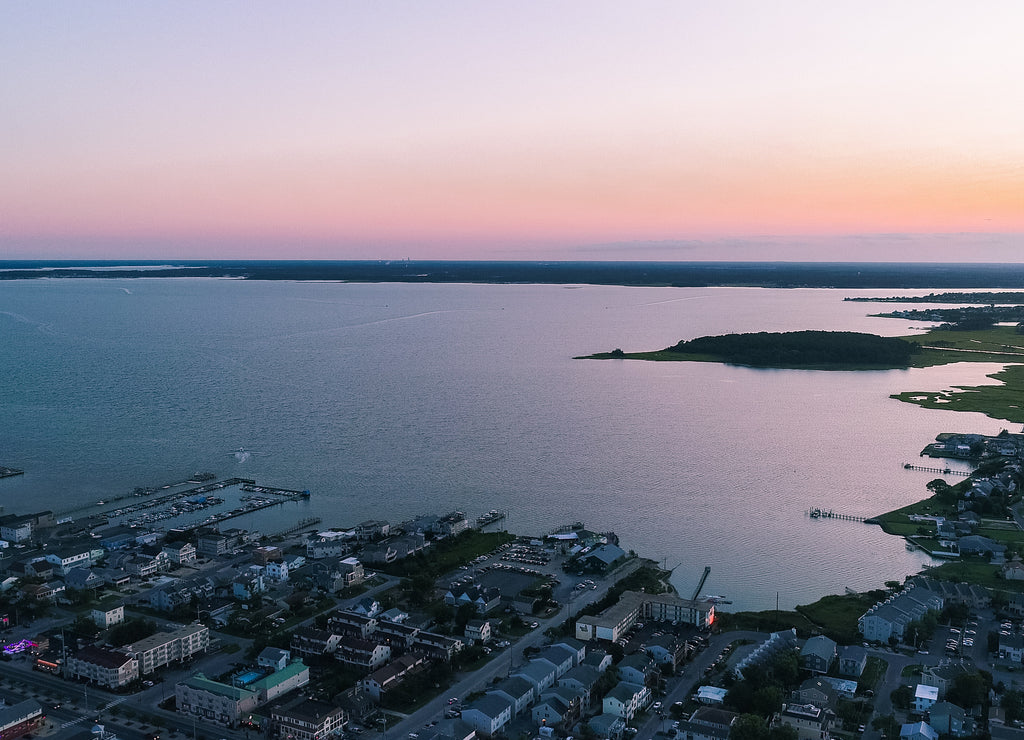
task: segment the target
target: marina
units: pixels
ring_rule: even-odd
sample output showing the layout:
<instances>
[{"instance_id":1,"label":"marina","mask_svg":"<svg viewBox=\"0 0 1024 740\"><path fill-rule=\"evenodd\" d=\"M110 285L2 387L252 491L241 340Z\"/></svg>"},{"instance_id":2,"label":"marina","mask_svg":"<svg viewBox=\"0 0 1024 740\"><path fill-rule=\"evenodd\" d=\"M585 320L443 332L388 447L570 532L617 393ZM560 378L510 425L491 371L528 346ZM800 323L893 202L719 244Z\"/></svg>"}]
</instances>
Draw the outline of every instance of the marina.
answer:
<instances>
[{"instance_id":1,"label":"marina","mask_svg":"<svg viewBox=\"0 0 1024 740\"><path fill-rule=\"evenodd\" d=\"M307 499L311 496L308 490L300 491L262 486L257 486L250 480L241 486L241 490L249 494L241 497L244 505L223 513L214 513L207 517L203 521L177 528L183 531L191 531L204 527L214 526L224 521L292 501Z\"/></svg>"},{"instance_id":2,"label":"marina","mask_svg":"<svg viewBox=\"0 0 1024 740\"><path fill-rule=\"evenodd\" d=\"M223 494L229 489L237 487L241 493L238 497L238 505L226 511L214 511L201 520L173 526L173 528L188 531L202 527L216 525L227 520L291 501L308 499L311 495L307 489L303 491L259 485L251 478L234 477L219 481L208 482L201 485L123 506L101 513L108 521L117 520L123 525L133 527L156 527L159 523L222 506L229 501ZM61 519L61 523L71 523L74 517L66 516ZM112 502L100 501L96 505L106 505ZM163 488L170 488L180 484L171 484Z\"/></svg>"}]
</instances>

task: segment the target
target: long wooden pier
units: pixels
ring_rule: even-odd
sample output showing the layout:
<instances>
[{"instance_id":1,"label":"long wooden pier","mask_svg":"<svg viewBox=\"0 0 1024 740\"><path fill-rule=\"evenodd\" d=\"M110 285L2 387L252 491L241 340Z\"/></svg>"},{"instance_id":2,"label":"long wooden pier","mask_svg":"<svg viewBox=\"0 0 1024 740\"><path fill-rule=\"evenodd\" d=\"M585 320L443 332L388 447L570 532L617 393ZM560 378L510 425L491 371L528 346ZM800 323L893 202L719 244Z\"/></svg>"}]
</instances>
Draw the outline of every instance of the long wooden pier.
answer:
<instances>
[{"instance_id":1,"label":"long wooden pier","mask_svg":"<svg viewBox=\"0 0 1024 740\"><path fill-rule=\"evenodd\" d=\"M971 473L966 471L954 470L950 468L935 468L915 465L911 463L905 463L903 467L908 470L912 470L936 473L946 475L958 475L967 477L971 475Z\"/></svg>"},{"instance_id":2,"label":"long wooden pier","mask_svg":"<svg viewBox=\"0 0 1024 740\"><path fill-rule=\"evenodd\" d=\"M850 521L857 521L862 522L866 521L866 517L838 513L831 510L816 507L808 510L808 515L812 518L834 519Z\"/></svg>"}]
</instances>

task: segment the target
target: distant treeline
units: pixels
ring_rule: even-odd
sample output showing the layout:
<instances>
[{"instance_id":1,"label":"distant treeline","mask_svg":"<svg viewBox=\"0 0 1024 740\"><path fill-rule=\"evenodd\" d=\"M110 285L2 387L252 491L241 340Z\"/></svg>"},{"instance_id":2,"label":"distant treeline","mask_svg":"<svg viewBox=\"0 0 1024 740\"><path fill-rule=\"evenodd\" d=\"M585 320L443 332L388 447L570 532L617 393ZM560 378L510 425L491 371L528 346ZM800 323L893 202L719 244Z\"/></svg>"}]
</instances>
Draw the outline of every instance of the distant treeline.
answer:
<instances>
[{"instance_id":1,"label":"distant treeline","mask_svg":"<svg viewBox=\"0 0 1024 740\"><path fill-rule=\"evenodd\" d=\"M139 261L129 263L106 261L0 261L0 279L65 278L217 277L263 280L379 282L573 284L695 287L724 286L853 288L971 288L979 285L1015 289L1024 285L1024 264L820 263L776 262L645 262L577 261L555 262L533 261L445 261L433 260L318 261L308 260L257 261L219 260L195 261Z\"/></svg>"},{"instance_id":2,"label":"distant treeline","mask_svg":"<svg viewBox=\"0 0 1024 740\"><path fill-rule=\"evenodd\" d=\"M953 308L906 309L878 315L884 317L906 319L918 321L944 321L938 328L953 330L976 330L989 328L999 323L1015 323L1019 325L1024 323L1024 306L992 306L987 305Z\"/></svg>"},{"instance_id":3,"label":"distant treeline","mask_svg":"<svg viewBox=\"0 0 1024 740\"><path fill-rule=\"evenodd\" d=\"M904 367L909 365L913 354L920 352L920 345L902 339L882 337L871 334L852 332L798 331L781 333L765 332L708 336L681 342L663 351L673 353L710 356L722 362L767 367L862 366Z\"/></svg>"},{"instance_id":4,"label":"distant treeline","mask_svg":"<svg viewBox=\"0 0 1024 740\"><path fill-rule=\"evenodd\" d=\"M925 296L863 297L848 297L843 299L847 301L872 302L922 303L941 303L986 305L1001 304L1024 304L1024 292L973 292L953 293L946 292L942 293L932 293Z\"/></svg>"}]
</instances>

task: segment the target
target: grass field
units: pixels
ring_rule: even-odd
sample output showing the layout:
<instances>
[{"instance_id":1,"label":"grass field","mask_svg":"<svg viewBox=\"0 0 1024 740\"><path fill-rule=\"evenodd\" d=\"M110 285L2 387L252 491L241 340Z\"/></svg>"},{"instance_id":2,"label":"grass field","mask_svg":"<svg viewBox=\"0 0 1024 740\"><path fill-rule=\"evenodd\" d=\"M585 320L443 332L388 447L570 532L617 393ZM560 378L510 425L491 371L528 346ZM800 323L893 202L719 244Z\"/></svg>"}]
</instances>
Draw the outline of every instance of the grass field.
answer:
<instances>
[{"instance_id":1,"label":"grass field","mask_svg":"<svg viewBox=\"0 0 1024 740\"><path fill-rule=\"evenodd\" d=\"M795 628L800 636L807 637L822 633L842 644L858 643L860 639L857 624L859 617L881 598L884 598L884 592L875 592L867 594L826 596L813 604L798 606L795 611L776 611L725 613L720 615L718 626L722 630L745 629L771 632Z\"/></svg>"}]
</instances>

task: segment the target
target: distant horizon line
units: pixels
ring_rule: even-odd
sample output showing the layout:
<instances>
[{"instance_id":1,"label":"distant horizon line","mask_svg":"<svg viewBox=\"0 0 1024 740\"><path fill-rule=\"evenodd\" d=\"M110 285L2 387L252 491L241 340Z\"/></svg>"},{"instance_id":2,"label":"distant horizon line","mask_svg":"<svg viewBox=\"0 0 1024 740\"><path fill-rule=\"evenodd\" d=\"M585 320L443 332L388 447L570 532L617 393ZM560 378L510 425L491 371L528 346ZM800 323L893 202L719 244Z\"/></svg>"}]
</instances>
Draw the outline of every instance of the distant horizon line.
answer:
<instances>
[{"instance_id":1,"label":"distant horizon line","mask_svg":"<svg viewBox=\"0 0 1024 740\"><path fill-rule=\"evenodd\" d=\"M456 260L210 260L32 260L0 261L0 281L80 279L198 278L267 281L369 283L444 283L590 285L650 287L743 287L784 288L1024 290L1024 263L707 261L648 261Z\"/></svg>"},{"instance_id":2,"label":"distant horizon line","mask_svg":"<svg viewBox=\"0 0 1024 740\"><path fill-rule=\"evenodd\" d=\"M602 264L712 265L875 265L958 266L962 265L983 267L1006 266L1024 266L1024 261L874 260L744 259L692 259L678 260L656 259L525 259L409 258L209 258L151 259L125 259L79 258L70 259L38 258L0 259L0 269L7 265L19 268L25 265L70 267L68 266L112 266L129 268L137 266L154 267L176 267L185 265L234 264L413 264L417 263L438 264L484 264L579 265Z\"/></svg>"}]
</instances>

